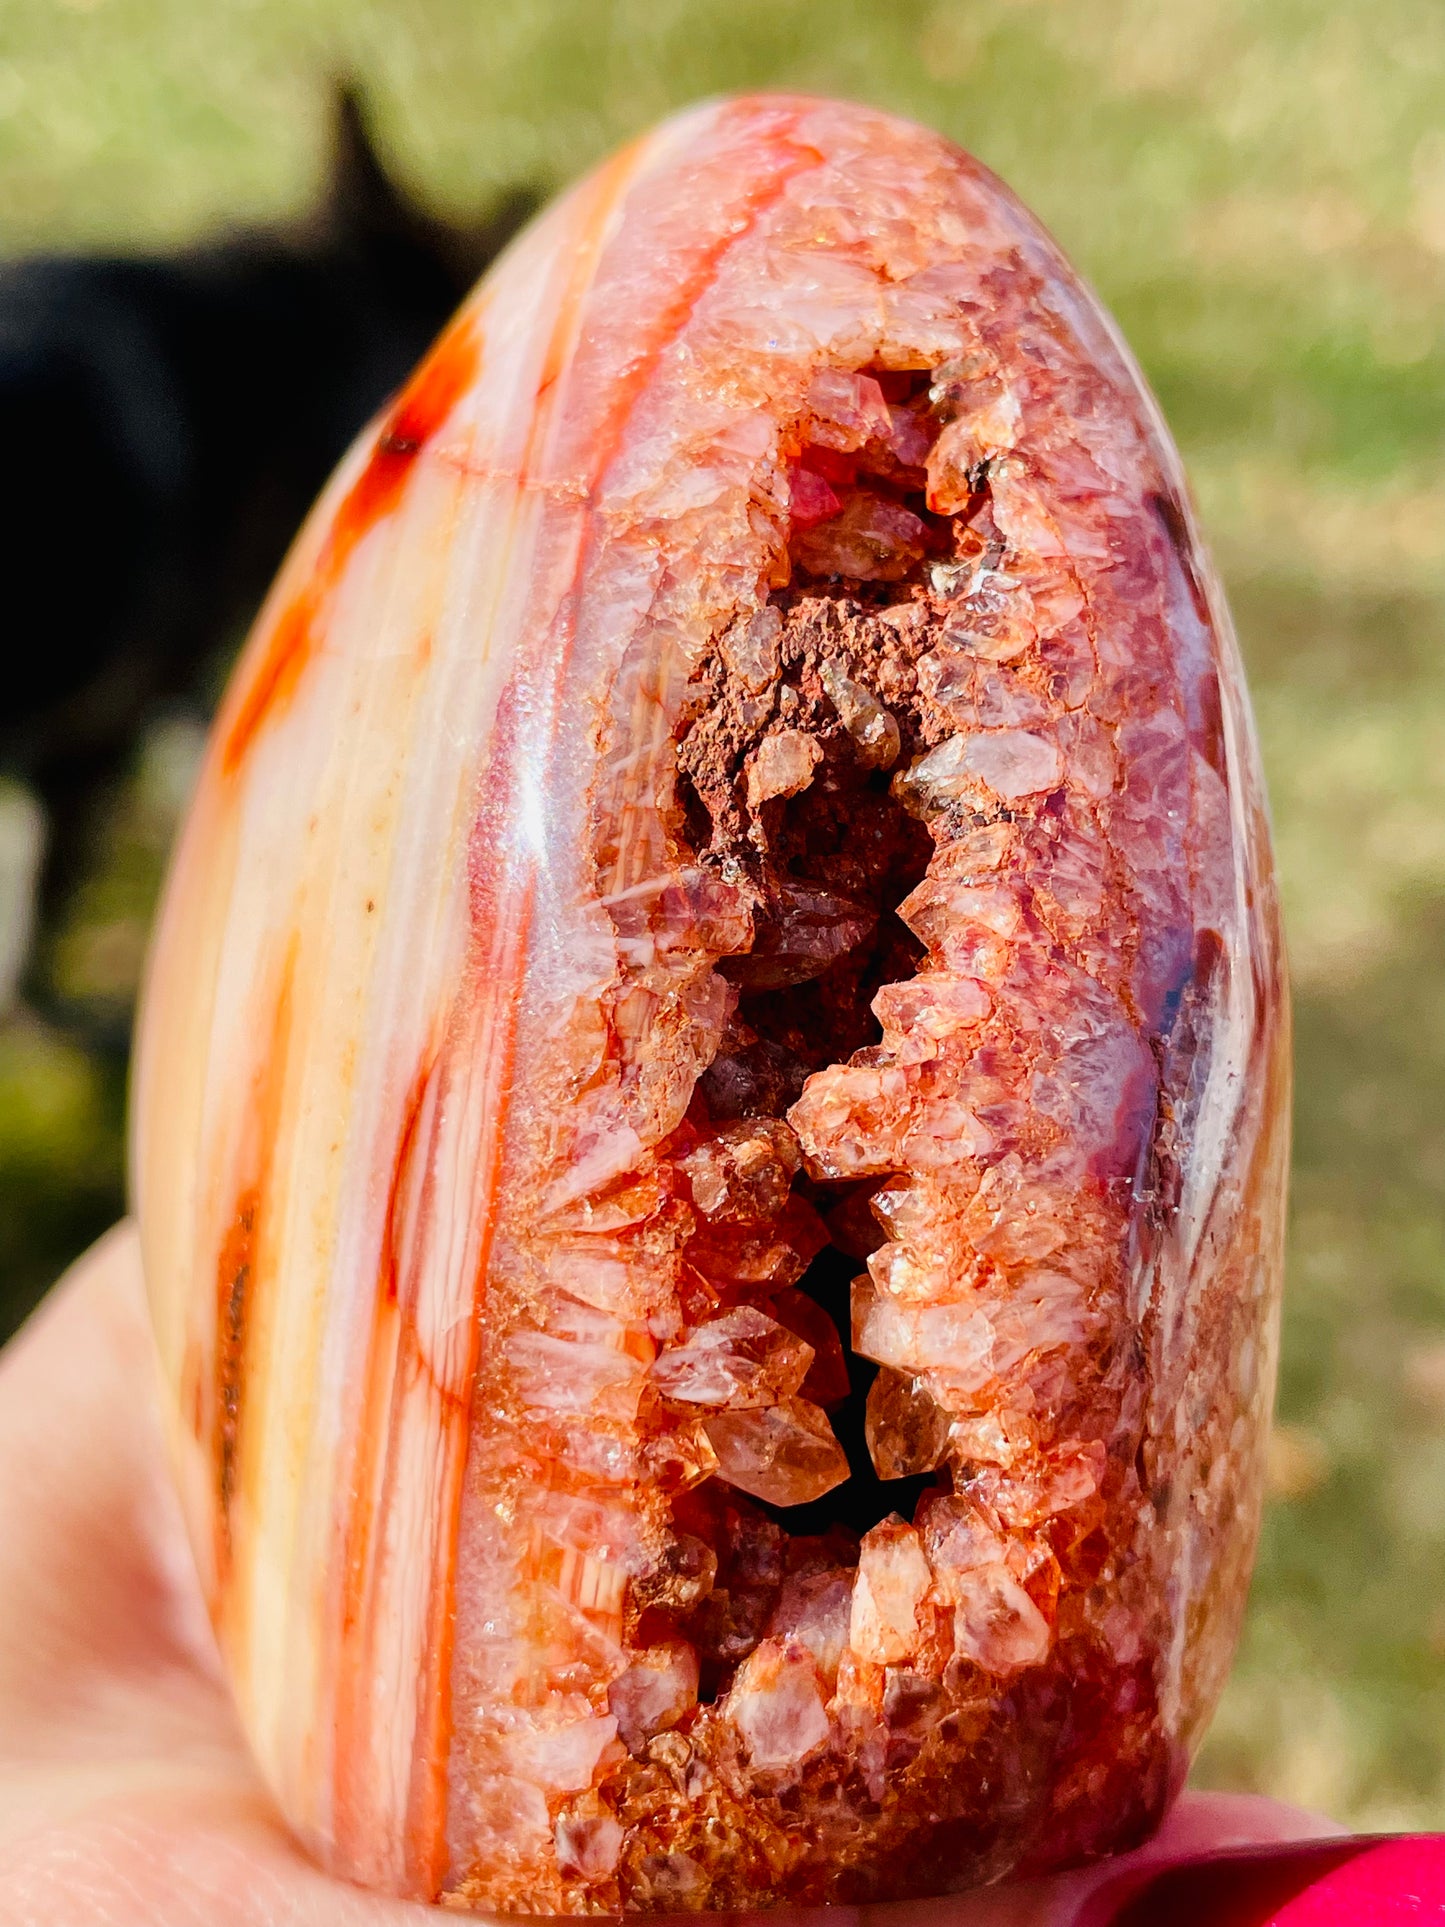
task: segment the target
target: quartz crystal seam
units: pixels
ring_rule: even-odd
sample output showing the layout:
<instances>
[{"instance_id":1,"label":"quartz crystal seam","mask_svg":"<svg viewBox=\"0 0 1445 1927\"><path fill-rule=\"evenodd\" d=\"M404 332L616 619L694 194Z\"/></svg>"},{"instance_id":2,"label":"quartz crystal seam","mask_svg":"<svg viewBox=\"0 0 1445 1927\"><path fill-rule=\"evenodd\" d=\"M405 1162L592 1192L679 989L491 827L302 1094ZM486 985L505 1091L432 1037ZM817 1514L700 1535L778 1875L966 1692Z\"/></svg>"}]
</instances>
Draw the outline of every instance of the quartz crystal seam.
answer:
<instances>
[{"instance_id":1,"label":"quartz crystal seam","mask_svg":"<svg viewBox=\"0 0 1445 1927\"><path fill-rule=\"evenodd\" d=\"M939 1894L1133 1845L1164 1812L1221 1687L1249 1580L1274 1367L1288 1109L1288 1014L1262 782L1235 641L1166 429L1115 330L1039 226L987 170L925 129L843 103L767 96L711 103L662 126L575 187L514 243L324 494L264 610L222 711L168 885L145 993L134 1106L133 1179L183 1501L227 1669L255 1753L289 1822L324 1865L390 1892L515 1913L683 1912Z\"/></svg>"}]
</instances>

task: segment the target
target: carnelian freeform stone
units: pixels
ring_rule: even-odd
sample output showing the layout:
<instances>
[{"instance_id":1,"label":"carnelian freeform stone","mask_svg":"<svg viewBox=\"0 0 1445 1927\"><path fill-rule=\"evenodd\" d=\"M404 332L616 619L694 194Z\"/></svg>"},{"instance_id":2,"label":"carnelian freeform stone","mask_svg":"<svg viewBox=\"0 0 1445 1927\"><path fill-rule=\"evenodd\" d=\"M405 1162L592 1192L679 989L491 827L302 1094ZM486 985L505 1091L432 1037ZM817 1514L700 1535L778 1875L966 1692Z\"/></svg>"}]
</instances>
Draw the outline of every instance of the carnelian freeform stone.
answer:
<instances>
[{"instance_id":1,"label":"carnelian freeform stone","mask_svg":"<svg viewBox=\"0 0 1445 1927\"><path fill-rule=\"evenodd\" d=\"M663 126L573 189L514 245L324 494L262 615L218 722L173 870L148 982L135 1105L134 1181L185 1506L224 1658L254 1750L291 1825L329 1867L390 1891L518 1912L666 1911L925 1895L1128 1846L1158 1821L1222 1684L1249 1575L1274 1365L1287 1107L1287 1011L1261 783L1235 647L1160 418L1113 330L1046 236L988 172L932 134L870 110L802 98L714 103Z\"/></svg>"}]
</instances>

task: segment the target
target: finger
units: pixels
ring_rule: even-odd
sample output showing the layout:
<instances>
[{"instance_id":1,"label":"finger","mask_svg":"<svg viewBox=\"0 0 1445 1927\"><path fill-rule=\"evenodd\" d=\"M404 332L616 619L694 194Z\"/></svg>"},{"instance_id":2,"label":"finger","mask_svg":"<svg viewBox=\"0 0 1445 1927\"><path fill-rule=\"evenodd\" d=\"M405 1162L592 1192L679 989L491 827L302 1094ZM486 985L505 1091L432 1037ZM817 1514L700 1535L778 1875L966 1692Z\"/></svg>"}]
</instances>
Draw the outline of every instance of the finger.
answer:
<instances>
[{"instance_id":1,"label":"finger","mask_svg":"<svg viewBox=\"0 0 1445 1927\"><path fill-rule=\"evenodd\" d=\"M81 1729L92 1764L140 1734L149 1742L189 1743L202 1708L211 1722L223 1699L211 1638L196 1591L175 1498L165 1471L134 1234L120 1225L75 1265L0 1360L0 1592L8 1635L0 1649L0 1759L56 1754Z\"/></svg>"},{"instance_id":2,"label":"finger","mask_svg":"<svg viewBox=\"0 0 1445 1927\"><path fill-rule=\"evenodd\" d=\"M0 1359L0 1822L0 1927L20 1922L125 1923L125 1927L280 1927L290 1922L385 1927L436 1919L429 1910L381 1900L333 1882L310 1864L286 1833L258 1781L235 1722L204 1613L164 1455L134 1232L120 1225L76 1264Z\"/></svg>"},{"instance_id":3,"label":"finger","mask_svg":"<svg viewBox=\"0 0 1445 1927\"><path fill-rule=\"evenodd\" d=\"M0 1655L0 1762L61 1755L72 1746L93 1765L136 1744L196 1747L211 1746L225 1698L160 1441L152 1356L142 1308L135 1234L124 1224L110 1233L70 1271L0 1359L0 1592L7 1631Z\"/></svg>"}]
</instances>

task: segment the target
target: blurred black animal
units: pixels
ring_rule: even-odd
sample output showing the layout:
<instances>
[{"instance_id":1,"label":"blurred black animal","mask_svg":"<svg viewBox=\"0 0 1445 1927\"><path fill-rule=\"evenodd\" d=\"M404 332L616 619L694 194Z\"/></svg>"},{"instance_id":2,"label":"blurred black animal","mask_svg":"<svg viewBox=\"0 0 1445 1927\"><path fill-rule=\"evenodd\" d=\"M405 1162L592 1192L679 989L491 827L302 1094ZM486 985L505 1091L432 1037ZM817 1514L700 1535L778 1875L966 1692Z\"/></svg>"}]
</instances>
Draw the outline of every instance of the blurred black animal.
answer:
<instances>
[{"instance_id":1,"label":"blurred black animal","mask_svg":"<svg viewBox=\"0 0 1445 1927\"><path fill-rule=\"evenodd\" d=\"M44 1007L46 959L69 895L85 868L100 810L133 756L140 731L159 708L204 706L311 500L350 439L405 376L481 271L535 206L535 192L515 188L476 226L447 225L419 208L393 182L377 156L356 91L337 89L331 183L314 215L297 228L236 235L161 256L42 256L0 265L0 576L3 586L0 764L32 785L49 819L26 995Z\"/></svg>"}]
</instances>

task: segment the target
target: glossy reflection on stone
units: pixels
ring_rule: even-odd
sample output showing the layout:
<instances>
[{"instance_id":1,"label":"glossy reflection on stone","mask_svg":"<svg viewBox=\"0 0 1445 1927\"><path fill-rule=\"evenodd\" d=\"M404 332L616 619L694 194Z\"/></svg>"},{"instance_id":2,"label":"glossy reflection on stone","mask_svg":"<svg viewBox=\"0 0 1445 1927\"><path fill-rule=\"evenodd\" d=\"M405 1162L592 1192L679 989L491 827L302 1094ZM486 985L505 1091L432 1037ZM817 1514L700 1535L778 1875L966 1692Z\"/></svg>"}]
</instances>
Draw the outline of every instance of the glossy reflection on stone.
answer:
<instances>
[{"instance_id":1,"label":"glossy reflection on stone","mask_svg":"<svg viewBox=\"0 0 1445 1927\"><path fill-rule=\"evenodd\" d=\"M712 104L663 127L576 187L515 245L332 483L284 570L224 706L170 883L148 984L135 1104L134 1180L184 1499L220 1643L251 1742L288 1819L326 1865L387 1890L518 1912L665 1911L926 1895L1133 1844L1159 1819L1223 1681L1249 1574L1273 1370L1287 1108L1287 1016L1260 779L1235 649L1166 434L1119 341L1047 238L992 177L931 133L853 106L772 97Z\"/></svg>"}]
</instances>

